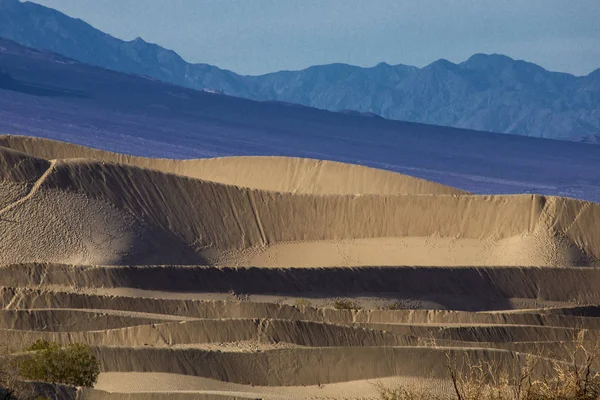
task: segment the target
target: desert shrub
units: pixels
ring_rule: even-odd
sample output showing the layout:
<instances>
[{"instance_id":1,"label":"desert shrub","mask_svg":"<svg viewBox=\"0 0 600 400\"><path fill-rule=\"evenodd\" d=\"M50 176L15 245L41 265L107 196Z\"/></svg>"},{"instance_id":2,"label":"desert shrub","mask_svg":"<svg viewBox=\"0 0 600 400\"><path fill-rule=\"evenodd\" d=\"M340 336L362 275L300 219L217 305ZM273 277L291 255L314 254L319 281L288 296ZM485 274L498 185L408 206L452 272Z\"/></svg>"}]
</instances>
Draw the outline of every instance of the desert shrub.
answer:
<instances>
[{"instance_id":1,"label":"desert shrub","mask_svg":"<svg viewBox=\"0 0 600 400\"><path fill-rule=\"evenodd\" d=\"M421 387L411 386L391 388L383 386L384 385L375 384L378 394L378 400L446 400L446 399L437 395L432 393L426 389Z\"/></svg>"},{"instance_id":2,"label":"desert shrub","mask_svg":"<svg viewBox=\"0 0 600 400\"><path fill-rule=\"evenodd\" d=\"M235 301L246 302L250 301L250 295L246 293L237 293L234 289L230 289L228 293L229 297L230 297Z\"/></svg>"},{"instance_id":3,"label":"desert shrub","mask_svg":"<svg viewBox=\"0 0 600 400\"><path fill-rule=\"evenodd\" d=\"M357 303L350 300L344 299L339 299L341 300L336 300L334 303L334 308L340 310L359 310L363 308Z\"/></svg>"},{"instance_id":4,"label":"desert shrub","mask_svg":"<svg viewBox=\"0 0 600 400\"><path fill-rule=\"evenodd\" d=\"M384 309L393 311L398 310L416 310L421 308L421 301L419 300L402 299L394 302L390 304L383 308Z\"/></svg>"},{"instance_id":5,"label":"desert shrub","mask_svg":"<svg viewBox=\"0 0 600 400\"><path fill-rule=\"evenodd\" d=\"M536 373L538 358L529 355L524 363L517 361L510 376L506 370L492 362L474 361L467 356L460 364L451 355L447 354L447 368L452 385L452 392L446 395L438 395L426 389L410 387L389 388L377 385L378 400L600 400L600 345L586 346L584 331L580 333L574 341L565 345L565 349L568 356L566 361L548 360L551 364L551 371L543 374Z\"/></svg>"},{"instance_id":6,"label":"desert shrub","mask_svg":"<svg viewBox=\"0 0 600 400\"><path fill-rule=\"evenodd\" d=\"M313 304L309 301L305 299L297 299L294 304L297 308L306 307L311 307L312 305Z\"/></svg>"},{"instance_id":7,"label":"desert shrub","mask_svg":"<svg viewBox=\"0 0 600 400\"><path fill-rule=\"evenodd\" d=\"M496 363L491 361L488 362L474 361L468 354L459 365L455 358L447 354L447 362L446 366L451 380L454 392L452 399L463 400L524 400L522 396L522 387L523 383L528 382L528 378L534 369L534 365L528 361L528 367L521 370L517 360L515 366L519 371L520 378L515 379L511 379L506 369L501 368Z\"/></svg>"},{"instance_id":8,"label":"desert shrub","mask_svg":"<svg viewBox=\"0 0 600 400\"><path fill-rule=\"evenodd\" d=\"M5 367L5 363L4 362L0 370L0 400L17 400L21 398L20 394L21 394L22 389L17 377L12 373L10 369Z\"/></svg>"},{"instance_id":9,"label":"desert shrub","mask_svg":"<svg viewBox=\"0 0 600 400\"><path fill-rule=\"evenodd\" d=\"M552 361L552 372L551 376L533 381L528 389L534 395L524 400L600 400L600 343L590 345L585 342L585 331L581 331L574 342L566 345L567 361L563 362L555 360Z\"/></svg>"},{"instance_id":10,"label":"desert shrub","mask_svg":"<svg viewBox=\"0 0 600 400\"><path fill-rule=\"evenodd\" d=\"M63 348L57 344L41 340L39 340L23 350L28 353L18 361L18 370L22 378L29 380L63 384L76 386L93 387L96 382L99 374L99 364L88 345L81 344L71 344Z\"/></svg>"}]
</instances>

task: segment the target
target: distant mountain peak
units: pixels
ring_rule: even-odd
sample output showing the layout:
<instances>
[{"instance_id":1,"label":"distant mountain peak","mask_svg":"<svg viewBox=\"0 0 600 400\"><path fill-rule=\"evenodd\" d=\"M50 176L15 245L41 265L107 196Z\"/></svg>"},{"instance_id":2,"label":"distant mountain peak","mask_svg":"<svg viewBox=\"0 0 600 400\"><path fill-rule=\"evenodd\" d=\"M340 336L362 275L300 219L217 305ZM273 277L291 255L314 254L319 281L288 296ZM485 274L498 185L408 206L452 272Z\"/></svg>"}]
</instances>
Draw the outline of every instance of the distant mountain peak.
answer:
<instances>
[{"instance_id":1,"label":"distant mountain peak","mask_svg":"<svg viewBox=\"0 0 600 400\"><path fill-rule=\"evenodd\" d=\"M439 59L435 61L426 66L421 70L425 71L436 72L452 71L456 70L458 66L450 61L446 59Z\"/></svg>"},{"instance_id":2,"label":"distant mountain peak","mask_svg":"<svg viewBox=\"0 0 600 400\"><path fill-rule=\"evenodd\" d=\"M426 66L425 68L452 68L456 66L456 64L455 64L450 61L446 59L442 58L435 61Z\"/></svg>"},{"instance_id":3,"label":"distant mountain peak","mask_svg":"<svg viewBox=\"0 0 600 400\"><path fill-rule=\"evenodd\" d=\"M508 56L494 53L492 54L487 54L479 53L473 55L467 60L459 64L461 67L471 69L490 72L491 73L497 73L504 70L511 69L515 69L527 75L539 72L556 74L558 73L548 71L536 64L521 60L514 59ZM571 74L563 74L567 76Z\"/></svg>"},{"instance_id":4,"label":"distant mountain peak","mask_svg":"<svg viewBox=\"0 0 600 400\"><path fill-rule=\"evenodd\" d=\"M142 38L141 37L137 37L129 42L125 42L126 44L139 49L148 49L160 47L161 51L162 50L168 51L167 50L155 44L148 42Z\"/></svg>"},{"instance_id":5,"label":"distant mountain peak","mask_svg":"<svg viewBox=\"0 0 600 400\"><path fill-rule=\"evenodd\" d=\"M375 64L375 68L387 68L392 67L391 65L386 62L379 62L376 66Z\"/></svg>"},{"instance_id":6,"label":"distant mountain peak","mask_svg":"<svg viewBox=\"0 0 600 400\"><path fill-rule=\"evenodd\" d=\"M508 56L502 54L494 53L475 53L465 61L465 63L474 62L483 60L502 61L515 61L514 59Z\"/></svg>"},{"instance_id":7,"label":"distant mountain peak","mask_svg":"<svg viewBox=\"0 0 600 400\"><path fill-rule=\"evenodd\" d=\"M468 59L460 64L461 66L474 69L487 69L491 68L495 69L500 68L504 68L515 63L515 60L507 56L495 53L493 54L478 53L473 55Z\"/></svg>"}]
</instances>

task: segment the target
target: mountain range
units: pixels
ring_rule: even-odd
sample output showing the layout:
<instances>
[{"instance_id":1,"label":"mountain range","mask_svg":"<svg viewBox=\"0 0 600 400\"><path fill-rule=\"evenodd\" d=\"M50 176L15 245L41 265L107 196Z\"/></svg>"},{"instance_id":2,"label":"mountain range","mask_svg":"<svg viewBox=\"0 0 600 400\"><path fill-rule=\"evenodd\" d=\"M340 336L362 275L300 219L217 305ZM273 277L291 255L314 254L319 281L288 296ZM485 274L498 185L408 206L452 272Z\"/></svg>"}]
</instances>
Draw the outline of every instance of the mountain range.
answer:
<instances>
[{"instance_id":1,"label":"mountain range","mask_svg":"<svg viewBox=\"0 0 600 400\"><path fill-rule=\"evenodd\" d=\"M0 37L0 134L6 133L50 138L112 151L149 157L197 158L239 155L288 156L347 162L400 172L476 193L542 193L600 201L600 153L597 146L586 144L502 134L392 120L356 112L335 112L276 101L263 102L186 88L131 74L126 74L84 64L46 50L35 50Z\"/></svg>"},{"instance_id":2,"label":"mountain range","mask_svg":"<svg viewBox=\"0 0 600 400\"><path fill-rule=\"evenodd\" d=\"M206 64L190 64L173 51L137 38L131 41L123 41L101 31L79 19L72 18L58 11L34 3L15 0L0 0L0 36L32 48L48 50L85 63L121 72L145 76L188 88L219 92L229 95L263 101L273 100L293 103L334 111L355 112L406 121L554 139L564 139L595 143L600 140L600 69L581 77L547 70L535 64L495 54L477 54L458 64L441 59L422 68L382 63L370 68L341 64L315 66L299 71L283 71L257 76L244 76Z\"/></svg>"}]
</instances>

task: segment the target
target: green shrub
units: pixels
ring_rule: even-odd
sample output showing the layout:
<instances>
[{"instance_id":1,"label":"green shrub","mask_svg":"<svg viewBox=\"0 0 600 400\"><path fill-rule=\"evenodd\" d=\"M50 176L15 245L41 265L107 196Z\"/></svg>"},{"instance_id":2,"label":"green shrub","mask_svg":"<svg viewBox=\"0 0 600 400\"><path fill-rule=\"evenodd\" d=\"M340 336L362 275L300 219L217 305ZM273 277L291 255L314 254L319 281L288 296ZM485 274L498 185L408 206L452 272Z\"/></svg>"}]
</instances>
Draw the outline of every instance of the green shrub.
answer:
<instances>
[{"instance_id":1,"label":"green shrub","mask_svg":"<svg viewBox=\"0 0 600 400\"><path fill-rule=\"evenodd\" d=\"M57 344L41 340L39 340L23 350L29 353L22 358L18 364L20 374L22 378L29 380L57 383L76 386L93 387L97 380L99 373L99 364L88 345L82 344L71 344L63 348Z\"/></svg>"}]
</instances>

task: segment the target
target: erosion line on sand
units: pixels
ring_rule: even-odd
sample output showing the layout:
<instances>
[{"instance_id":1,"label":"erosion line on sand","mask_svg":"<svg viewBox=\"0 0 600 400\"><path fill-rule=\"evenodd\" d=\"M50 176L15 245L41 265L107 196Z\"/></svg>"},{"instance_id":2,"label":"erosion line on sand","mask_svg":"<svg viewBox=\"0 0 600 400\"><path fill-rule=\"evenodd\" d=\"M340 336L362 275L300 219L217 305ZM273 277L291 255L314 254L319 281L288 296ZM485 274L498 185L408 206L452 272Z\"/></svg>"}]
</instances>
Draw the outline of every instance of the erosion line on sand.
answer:
<instances>
[{"instance_id":1,"label":"erosion line on sand","mask_svg":"<svg viewBox=\"0 0 600 400\"><path fill-rule=\"evenodd\" d=\"M50 164L48 168L40 177L35 183L30 190L25 196L18 200L12 203L0 210L0 215L1 215L13 209L26 202L34 196L40 188L41 186L47 178L53 171L56 164L56 160L49 160Z\"/></svg>"},{"instance_id":2,"label":"erosion line on sand","mask_svg":"<svg viewBox=\"0 0 600 400\"><path fill-rule=\"evenodd\" d=\"M268 244L268 240L259 214L258 213L255 203L253 193L250 191L248 191L248 198L254 218L262 240L262 245L266 245Z\"/></svg>"}]
</instances>

